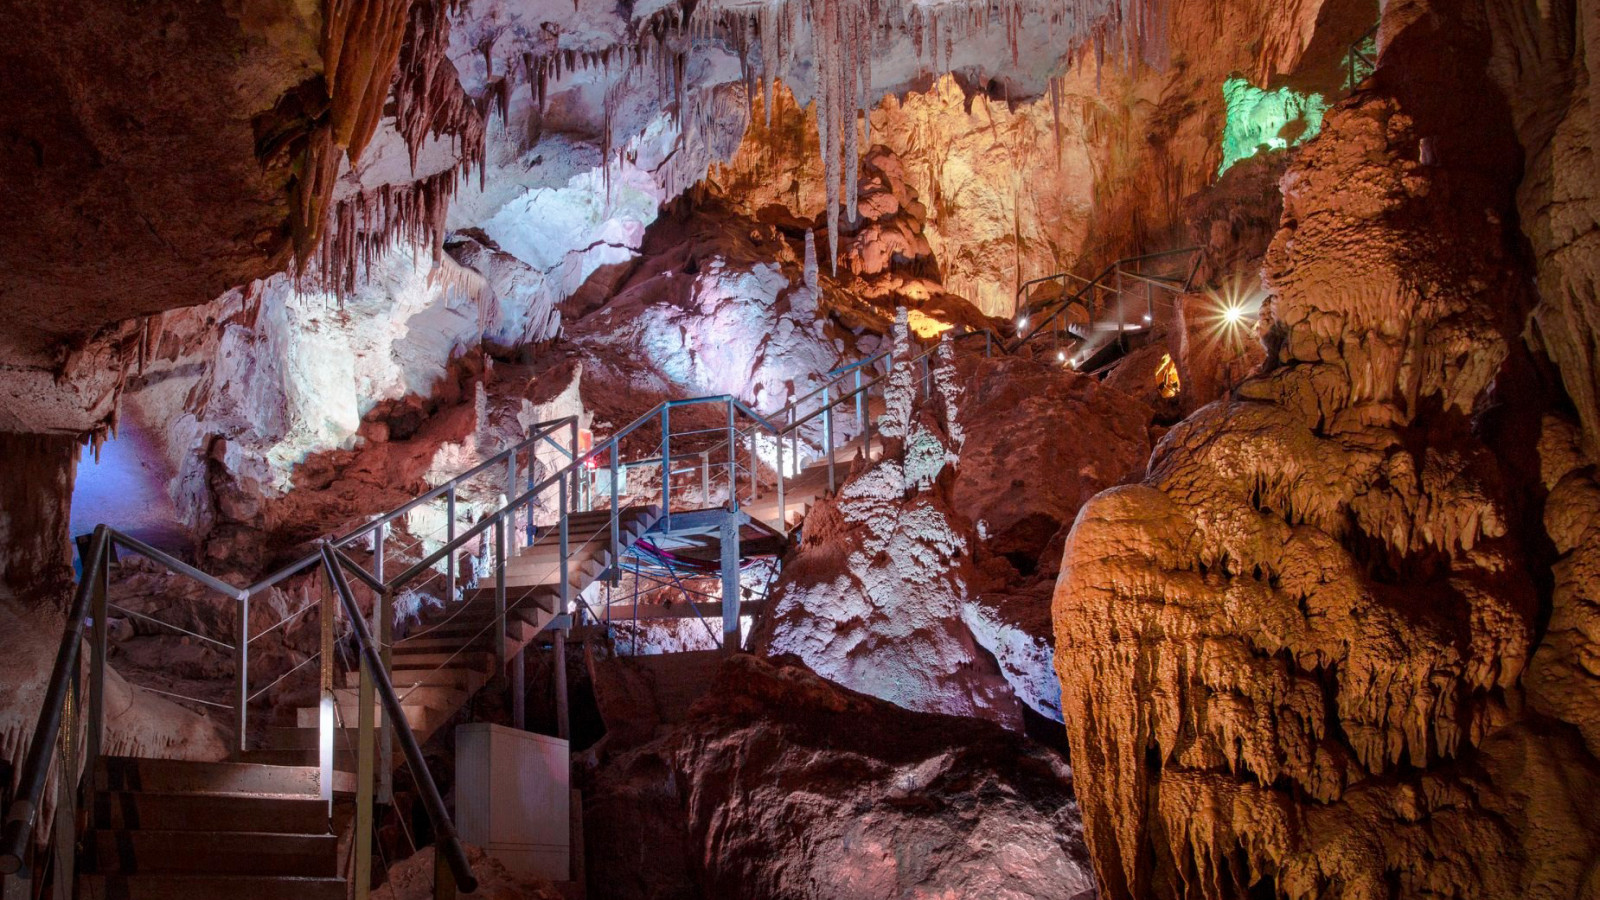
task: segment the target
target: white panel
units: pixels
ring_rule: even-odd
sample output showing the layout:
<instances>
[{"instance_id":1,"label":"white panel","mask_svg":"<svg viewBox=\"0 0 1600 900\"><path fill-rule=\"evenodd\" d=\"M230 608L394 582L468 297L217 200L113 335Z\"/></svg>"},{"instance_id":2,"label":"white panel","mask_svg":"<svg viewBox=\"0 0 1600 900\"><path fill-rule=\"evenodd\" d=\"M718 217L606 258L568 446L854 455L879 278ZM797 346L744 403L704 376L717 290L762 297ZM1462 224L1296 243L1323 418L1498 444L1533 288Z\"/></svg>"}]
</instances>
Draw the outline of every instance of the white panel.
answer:
<instances>
[{"instance_id":1,"label":"white panel","mask_svg":"<svg viewBox=\"0 0 1600 900\"><path fill-rule=\"evenodd\" d=\"M567 741L485 723L459 726L456 733L456 825L463 840L482 847L513 871L539 875L553 881L570 881L570 753Z\"/></svg>"}]
</instances>

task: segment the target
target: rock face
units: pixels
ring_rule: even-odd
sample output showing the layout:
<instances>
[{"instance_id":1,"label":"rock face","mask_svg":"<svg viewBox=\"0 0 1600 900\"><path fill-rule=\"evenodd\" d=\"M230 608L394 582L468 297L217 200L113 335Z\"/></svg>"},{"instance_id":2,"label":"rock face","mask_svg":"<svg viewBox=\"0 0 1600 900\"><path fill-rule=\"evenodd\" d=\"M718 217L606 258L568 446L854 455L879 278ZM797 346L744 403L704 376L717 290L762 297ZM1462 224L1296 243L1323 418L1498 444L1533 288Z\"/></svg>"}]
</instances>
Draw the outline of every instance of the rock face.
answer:
<instances>
[{"instance_id":1,"label":"rock face","mask_svg":"<svg viewBox=\"0 0 1600 900\"><path fill-rule=\"evenodd\" d=\"M1516 342L1517 315L1530 307L1520 258L1509 252L1516 151L1509 120L1482 68L1489 39L1481 16L1445 4L1391 4L1381 34L1384 55L1372 88L1339 105L1283 176L1284 218L1266 261L1268 370L1174 428L1156 449L1145 483L1110 490L1085 506L1066 545L1054 604L1064 711L1095 868L1108 896L1586 897L1594 888L1596 760L1579 738L1600 698L1576 661L1593 617L1583 578L1589 488L1567 440L1547 439L1545 483L1553 486L1546 510L1562 561L1551 628L1541 643L1539 567L1546 551L1537 525L1540 391Z\"/></svg>"},{"instance_id":2,"label":"rock face","mask_svg":"<svg viewBox=\"0 0 1600 900\"><path fill-rule=\"evenodd\" d=\"M919 392L908 345L902 339L881 431L888 443L884 457L845 478L836 497L822 502L806 519L800 550L788 558L774 589L773 608L752 636L758 652L796 655L821 675L853 689L917 710L979 716L1020 729L1023 704L1045 718L1060 720L1059 692L1051 674L1054 643L1048 618L1049 586L1056 574L1054 562L1066 529L1088 497L1141 472L1150 449L1148 406L1059 365L1018 358L987 359L977 352L956 356L946 341L930 369L929 392Z\"/></svg>"},{"instance_id":3,"label":"rock face","mask_svg":"<svg viewBox=\"0 0 1600 900\"><path fill-rule=\"evenodd\" d=\"M774 590L773 607L752 643L764 653L797 655L825 678L914 710L984 717L1020 728L1020 713L1013 695L993 663L985 659L959 617L972 581L969 541L939 481L949 462L958 458L962 432L955 416L956 388L949 341L933 366L935 387L920 405L904 314L896 325L896 359L885 394L887 409L877 429L886 443L883 456L843 483L834 501L822 503L808 515L801 552L789 560Z\"/></svg>"},{"instance_id":4,"label":"rock face","mask_svg":"<svg viewBox=\"0 0 1600 900\"><path fill-rule=\"evenodd\" d=\"M647 743L606 760L588 776L584 816L591 896L604 900L733 897L761 900L812 898L994 897L1084 900L1095 895L1075 820L1070 771L1057 755L986 722L910 712L832 685L797 665L738 655L723 664L706 698L695 705L688 721Z\"/></svg>"},{"instance_id":5,"label":"rock face","mask_svg":"<svg viewBox=\"0 0 1600 900\"><path fill-rule=\"evenodd\" d=\"M1565 389L1577 408L1588 454L1600 455L1600 290L1600 232L1594 227L1600 217L1600 165L1594 150L1600 131L1600 13L1592 3L1562 2L1543 10L1511 2L1487 3L1495 41L1495 78L1511 104L1525 156L1526 171L1518 195L1518 208L1536 259L1540 297L1527 330L1530 343L1546 352L1559 368Z\"/></svg>"}]
</instances>

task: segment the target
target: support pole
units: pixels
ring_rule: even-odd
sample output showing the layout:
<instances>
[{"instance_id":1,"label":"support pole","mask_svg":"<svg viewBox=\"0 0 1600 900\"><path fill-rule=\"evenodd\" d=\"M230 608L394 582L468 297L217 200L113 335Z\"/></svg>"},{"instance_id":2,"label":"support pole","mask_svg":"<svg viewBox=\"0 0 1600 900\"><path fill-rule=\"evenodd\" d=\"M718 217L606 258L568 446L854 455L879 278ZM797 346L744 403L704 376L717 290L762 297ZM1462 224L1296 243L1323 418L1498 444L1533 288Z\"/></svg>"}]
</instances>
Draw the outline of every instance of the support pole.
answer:
<instances>
[{"instance_id":1,"label":"support pole","mask_svg":"<svg viewBox=\"0 0 1600 900\"><path fill-rule=\"evenodd\" d=\"M862 389L862 369L859 365L854 371L854 388L858 434L865 436L867 425L867 413L865 393Z\"/></svg>"},{"instance_id":2,"label":"support pole","mask_svg":"<svg viewBox=\"0 0 1600 900\"><path fill-rule=\"evenodd\" d=\"M728 508L732 511L737 511L740 505L737 496L737 473L736 456L737 450L734 400L730 397L727 403L727 416L728 472L729 493Z\"/></svg>"},{"instance_id":3,"label":"support pole","mask_svg":"<svg viewBox=\"0 0 1600 900\"><path fill-rule=\"evenodd\" d=\"M93 619L87 739L85 763L91 772L96 771L96 762L103 751L105 715L104 706L108 644L108 613L109 559L104 559L94 577L91 613ZM84 570L86 577L94 570L85 560ZM91 782L91 796L98 787L97 783Z\"/></svg>"},{"instance_id":4,"label":"support pole","mask_svg":"<svg viewBox=\"0 0 1600 900\"><path fill-rule=\"evenodd\" d=\"M319 723L318 736L320 799L328 804L331 817L334 759L334 628L337 606L333 598L334 588L331 583L321 598L320 609Z\"/></svg>"},{"instance_id":5,"label":"support pole","mask_svg":"<svg viewBox=\"0 0 1600 900\"><path fill-rule=\"evenodd\" d=\"M723 520L721 527L721 550L720 557L721 567L723 632L722 649L724 653L732 653L740 649L741 641L739 591L740 525L741 515L731 512Z\"/></svg>"},{"instance_id":6,"label":"support pole","mask_svg":"<svg viewBox=\"0 0 1600 900\"><path fill-rule=\"evenodd\" d=\"M392 590L386 587L377 598L374 633L379 644L380 660L386 677L392 677L393 665L393 644L394 598ZM393 804L393 723L385 716L379 726L377 748L378 765L377 770L378 782L376 802L386 806ZM388 523L382 523L376 531L373 566L375 579L384 583L385 561L384 541L387 535Z\"/></svg>"},{"instance_id":7,"label":"support pole","mask_svg":"<svg viewBox=\"0 0 1600 900\"><path fill-rule=\"evenodd\" d=\"M509 674L511 685L512 727L519 731L526 731L526 679L525 650L519 650L512 656Z\"/></svg>"},{"instance_id":8,"label":"support pole","mask_svg":"<svg viewBox=\"0 0 1600 900\"><path fill-rule=\"evenodd\" d=\"M570 739L568 696L566 640L567 634L565 629L557 629L553 632L554 638L554 687L558 737L564 740Z\"/></svg>"},{"instance_id":9,"label":"support pole","mask_svg":"<svg viewBox=\"0 0 1600 900\"><path fill-rule=\"evenodd\" d=\"M516 549L517 525L516 511L508 505L519 495L518 486L518 472L516 452L514 449L508 456L507 467L506 500L508 507L506 511L508 521L507 548L513 553Z\"/></svg>"},{"instance_id":10,"label":"support pole","mask_svg":"<svg viewBox=\"0 0 1600 900\"><path fill-rule=\"evenodd\" d=\"M618 481L620 473L618 443L613 439L609 453L610 486L610 543L612 559L611 572L611 584L619 584L620 572L617 565L621 556L619 490Z\"/></svg>"},{"instance_id":11,"label":"support pole","mask_svg":"<svg viewBox=\"0 0 1600 900\"><path fill-rule=\"evenodd\" d=\"M235 634L235 661L237 676L237 692L235 696L235 720L238 731L235 749L241 759L247 747L248 734L249 654L249 615L250 599L247 593L241 592L238 598L238 617Z\"/></svg>"},{"instance_id":12,"label":"support pole","mask_svg":"<svg viewBox=\"0 0 1600 900\"><path fill-rule=\"evenodd\" d=\"M661 412L661 428L662 434L661 441L662 463L662 498L661 517L663 526L667 531L671 531L671 501L670 497L671 487L670 422L670 407L663 404Z\"/></svg>"},{"instance_id":13,"label":"support pole","mask_svg":"<svg viewBox=\"0 0 1600 900\"><path fill-rule=\"evenodd\" d=\"M829 389L824 387L823 398L824 405L823 416L826 460L828 479L828 489L831 494L836 488L834 449L834 435L832 406Z\"/></svg>"},{"instance_id":14,"label":"support pole","mask_svg":"<svg viewBox=\"0 0 1600 900\"><path fill-rule=\"evenodd\" d=\"M57 776L57 802L53 823L55 852L54 900L72 900L75 885L76 835L77 813L76 806L78 731L81 696L78 670L74 669L71 675L62 716L56 764Z\"/></svg>"},{"instance_id":15,"label":"support pole","mask_svg":"<svg viewBox=\"0 0 1600 900\"><path fill-rule=\"evenodd\" d=\"M708 509L711 505L710 462L709 456L710 450L701 452L701 472L702 506Z\"/></svg>"},{"instance_id":16,"label":"support pole","mask_svg":"<svg viewBox=\"0 0 1600 900\"><path fill-rule=\"evenodd\" d=\"M456 574L456 552L453 550L445 556L445 604L451 604L455 602ZM453 482L447 490L446 499L447 512L446 539L447 544L453 543L456 536L456 490Z\"/></svg>"},{"instance_id":17,"label":"support pole","mask_svg":"<svg viewBox=\"0 0 1600 900\"><path fill-rule=\"evenodd\" d=\"M374 822L375 738L375 709L376 699L374 674L370 665L362 657L359 668L358 715L356 816L354 836L354 876L353 895L356 900L367 900L370 894L370 884Z\"/></svg>"},{"instance_id":18,"label":"support pole","mask_svg":"<svg viewBox=\"0 0 1600 900\"><path fill-rule=\"evenodd\" d=\"M506 594L506 532L504 516L498 516L494 523L494 539L496 551L495 566L494 620L496 631L494 642L496 661L496 671L503 673L507 662L507 650L505 640Z\"/></svg>"},{"instance_id":19,"label":"support pole","mask_svg":"<svg viewBox=\"0 0 1600 900\"><path fill-rule=\"evenodd\" d=\"M784 444L781 435L777 435L776 443L776 486L778 517L778 523L777 530L781 533L787 534L784 470ZM754 442L754 430L752 430L752 442Z\"/></svg>"}]
</instances>

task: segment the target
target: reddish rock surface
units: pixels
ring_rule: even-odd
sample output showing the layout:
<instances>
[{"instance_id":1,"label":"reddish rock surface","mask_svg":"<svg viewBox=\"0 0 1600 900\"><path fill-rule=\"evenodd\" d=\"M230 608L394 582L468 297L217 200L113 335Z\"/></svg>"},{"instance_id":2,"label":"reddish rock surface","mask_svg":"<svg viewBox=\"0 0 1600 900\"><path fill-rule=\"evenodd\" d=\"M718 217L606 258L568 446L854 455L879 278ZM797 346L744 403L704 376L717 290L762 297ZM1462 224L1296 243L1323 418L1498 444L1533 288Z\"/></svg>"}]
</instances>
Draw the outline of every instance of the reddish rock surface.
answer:
<instances>
[{"instance_id":1,"label":"reddish rock surface","mask_svg":"<svg viewBox=\"0 0 1600 900\"><path fill-rule=\"evenodd\" d=\"M795 663L738 656L726 661L688 719L651 742L604 760L586 778L584 820L590 896L597 898L813 898L994 897L1078 900L1094 896L1076 823L1069 768L1056 754L986 722L907 711L826 682Z\"/></svg>"}]
</instances>

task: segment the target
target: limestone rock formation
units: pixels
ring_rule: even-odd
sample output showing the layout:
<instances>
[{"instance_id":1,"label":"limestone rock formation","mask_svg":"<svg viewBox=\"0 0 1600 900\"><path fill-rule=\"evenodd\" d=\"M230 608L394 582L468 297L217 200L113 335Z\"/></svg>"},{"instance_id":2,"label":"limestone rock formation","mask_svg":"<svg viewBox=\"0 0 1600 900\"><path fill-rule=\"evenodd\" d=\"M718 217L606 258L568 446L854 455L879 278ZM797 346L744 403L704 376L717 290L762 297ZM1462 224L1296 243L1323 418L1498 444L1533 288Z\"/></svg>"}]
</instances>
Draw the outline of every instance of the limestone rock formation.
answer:
<instances>
[{"instance_id":1,"label":"limestone rock formation","mask_svg":"<svg viewBox=\"0 0 1600 900\"><path fill-rule=\"evenodd\" d=\"M796 664L736 655L723 664L705 698L692 709L689 720L647 743L603 760L587 777L584 816L591 896L599 898L800 898L1001 897L1082 900L1096 895L1076 823L1070 770L1057 754L983 721L907 711L833 685Z\"/></svg>"},{"instance_id":2,"label":"limestone rock formation","mask_svg":"<svg viewBox=\"0 0 1600 900\"><path fill-rule=\"evenodd\" d=\"M1568 663L1588 620L1581 582L1561 579L1549 634L1539 623L1540 538L1529 526L1540 394L1516 343L1516 314L1529 306L1518 257L1508 251L1515 152L1508 116L1487 116L1461 98L1496 96L1476 49L1488 45L1483 19L1460 9L1422 3L1390 7L1380 37L1385 51L1373 86L1335 108L1283 176L1284 223L1266 258L1268 369L1174 428L1157 447L1146 482L1105 492L1085 507L1068 541L1054 604L1064 710L1095 867L1108 896L1574 897L1594 892L1595 760L1570 726L1527 710L1527 702L1584 727L1592 684ZM1583 567L1583 478L1569 448L1545 464L1553 531L1566 572Z\"/></svg>"}]
</instances>

